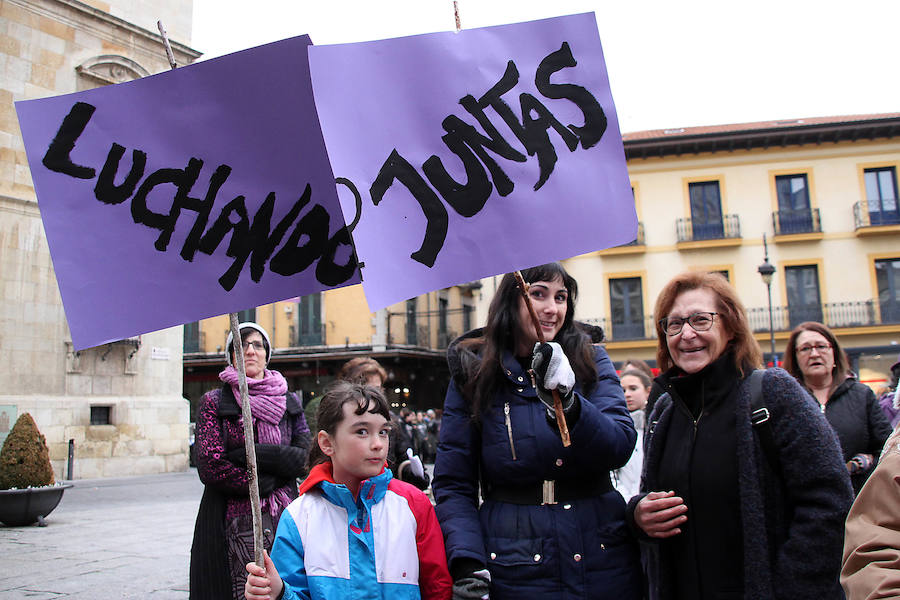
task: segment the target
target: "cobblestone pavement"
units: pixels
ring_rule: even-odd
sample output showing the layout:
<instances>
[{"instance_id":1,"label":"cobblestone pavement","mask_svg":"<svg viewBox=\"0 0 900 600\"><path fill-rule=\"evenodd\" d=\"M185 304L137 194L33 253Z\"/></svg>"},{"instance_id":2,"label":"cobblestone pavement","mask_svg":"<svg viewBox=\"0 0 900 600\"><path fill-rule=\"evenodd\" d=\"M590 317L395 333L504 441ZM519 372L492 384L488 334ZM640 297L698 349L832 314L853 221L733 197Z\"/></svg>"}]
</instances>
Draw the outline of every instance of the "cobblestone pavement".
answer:
<instances>
[{"instance_id":1,"label":"cobblestone pavement","mask_svg":"<svg viewBox=\"0 0 900 600\"><path fill-rule=\"evenodd\" d=\"M60 504L46 519L47 527L0 527L0 599L48 599L94 600L102 598L180 600L188 599L188 576L190 549L194 522L203 488L194 468L186 472L136 477L86 480L75 480L73 488L66 490Z\"/></svg>"}]
</instances>

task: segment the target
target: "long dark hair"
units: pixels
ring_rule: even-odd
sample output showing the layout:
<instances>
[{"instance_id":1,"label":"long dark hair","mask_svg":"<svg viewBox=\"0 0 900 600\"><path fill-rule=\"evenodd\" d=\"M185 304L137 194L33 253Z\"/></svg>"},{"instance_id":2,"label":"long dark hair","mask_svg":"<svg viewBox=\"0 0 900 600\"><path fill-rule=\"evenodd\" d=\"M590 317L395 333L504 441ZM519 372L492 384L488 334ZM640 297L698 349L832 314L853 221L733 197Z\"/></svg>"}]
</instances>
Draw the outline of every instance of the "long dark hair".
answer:
<instances>
[{"instance_id":1,"label":"long dark hair","mask_svg":"<svg viewBox=\"0 0 900 600\"><path fill-rule=\"evenodd\" d=\"M360 416L367 411L373 414L380 414L390 423L389 407L383 392L378 387L347 382L339 379L327 388L320 402L317 412L317 428L333 436L338 426L343 419L343 405L352 402L356 405L353 413ZM315 438L309 453L308 464L310 469L316 465L330 460L321 449Z\"/></svg>"},{"instance_id":2,"label":"long dark hair","mask_svg":"<svg viewBox=\"0 0 900 600\"><path fill-rule=\"evenodd\" d=\"M525 325L518 322L520 292L513 274L506 274L502 279L491 303L483 336L460 342L461 347L479 355L480 360L464 365L466 380L463 391L470 402L473 417L478 420L482 412L488 409L499 388L503 377L502 358L504 351L513 351L516 347L518 331ZM589 337L573 324L577 291L577 283L559 262L555 262L523 270L522 275L526 282L561 280L568 293L566 314L562 327L554 339L563 349L571 364L582 390L589 392L597 382L597 373L594 361L594 350Z\"/></svg>"}]
</instances>

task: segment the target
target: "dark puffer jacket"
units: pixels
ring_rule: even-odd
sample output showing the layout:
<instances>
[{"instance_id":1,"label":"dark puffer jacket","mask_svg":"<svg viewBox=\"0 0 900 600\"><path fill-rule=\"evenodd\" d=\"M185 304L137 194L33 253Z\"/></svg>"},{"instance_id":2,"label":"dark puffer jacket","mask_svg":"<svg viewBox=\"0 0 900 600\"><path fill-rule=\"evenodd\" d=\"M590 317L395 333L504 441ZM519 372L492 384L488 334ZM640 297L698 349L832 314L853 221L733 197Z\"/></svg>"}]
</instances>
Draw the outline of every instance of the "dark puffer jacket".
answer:
<instances>
[{"instance_id":1,"label":"dark puffer jacket","mask_svg":"<svg viewBox=\"0 0 900 600\"><path fill-rule=\"evenodd\" d=\"M525 370L509 352L503 358L505 381L478 425L473 421L469 405L460 390L464 380L459 359L478 360L470 351L458 348L458 339L447 352L453 378L445 401L433 487L437 505L436 510L445 538L452 572L461 561L486 565L492 575L491 600L534 598L572 599L593 598L632 600L641 596L640 566L636 545L626 527L624 500L609 484L609 471L625 464L631 455L637 436L612 364L605 351L597 347L595 359L599 382L587 392L575 386L581 402L580 414L570 429L572 445L564 449L558 432L550 423ZM592 496L551 504L515 504L488 499L479 507L479 473L485 490L519 488L540 489L544 479L606 490ZM508 408L509 428L504 417Z\"/></svg>"},{"instance_id":2,"label":"dark puffer jacket","mask_svg":"<svg viewBox=\"0 0 900 600\"><path fill-rule=\"evenodd\" d=\"M812 399L788 372L781 369L768 369L763 377L762 386L764 402L771 414L770 425L778 473L773 470L750 421L750 394L746 378L741 384L734 403L740 522L743 538L743 599L752 600L814 598L820 600L836 600L844 597L839 582L844 522L852 502L852 491L836 437ZM631 524L636 505L649 491L659 491L661 455L669 433L675 407L669 395L663 395L654 407L649 432L645 439L645 461L640 494L630 500L628 507ZM673 566L659 550L660 541L645 537L642 545L649 578L650 599L673 599Z\"/></svg>"},{"instance_id":3,"label":"dark puffer jacket","mask_svg":"<svg viewBox=\"0 0 900 600\"><path fill-rule=\"evenodd\" d=\"M893 430L881 409L872 389L852 378L848 378L835 389L830 396L824 410L826 418L836 432L842 448L844 461L848 461L858 453L873 455L875 460L869 469L852 475L851 479L855 493L859 491L877 464L877 460L887 439Z\"/></svg>"}]
</instances>

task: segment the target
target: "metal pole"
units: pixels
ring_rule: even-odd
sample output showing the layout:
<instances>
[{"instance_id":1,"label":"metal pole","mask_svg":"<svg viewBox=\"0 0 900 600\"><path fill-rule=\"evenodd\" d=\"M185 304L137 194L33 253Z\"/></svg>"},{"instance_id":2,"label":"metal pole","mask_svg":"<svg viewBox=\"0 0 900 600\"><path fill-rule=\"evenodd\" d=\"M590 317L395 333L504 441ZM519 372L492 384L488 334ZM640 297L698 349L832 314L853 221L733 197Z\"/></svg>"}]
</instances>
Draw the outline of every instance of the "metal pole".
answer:
<instances>
[{"instance_id":1,"label":"metal pole","mask_svg":"<svg viewBox=\"0 0 900 600\"><path fill-rule=\"evenodd\" d=\"M767 284L768 299L769 321L771 354L773 366L777 366L778 361L777 360L775 343L773 311L771 289L771 283Z\"/></svg>"},{"instance_id":2,"label":"metal pole","mask_svg":"<svg viewBox=\"0 0 900 600\"><path fill-rule=\"evenodd\" d=\"M775 347L774 326L774 320L772 302L771 289L772 279L776 269L769 261L766 234L764 233L762 238L764 249L764 263L758 267L758 271L767 287L768 304L769 314L769 328L771 348L771 354L773 366L777 366L777 359Z\"/></svg>"},{"instance_id":3,"label":"metal pole","mask_svg":"<svg viewBox=\"0 0 900 600\"><path fill-rule=\"evenodd\" d=\"M74 439L69 438L68 443L68 449L67 472L67 480L73 480L74 458Z\"/></svg>"}]
</instances>

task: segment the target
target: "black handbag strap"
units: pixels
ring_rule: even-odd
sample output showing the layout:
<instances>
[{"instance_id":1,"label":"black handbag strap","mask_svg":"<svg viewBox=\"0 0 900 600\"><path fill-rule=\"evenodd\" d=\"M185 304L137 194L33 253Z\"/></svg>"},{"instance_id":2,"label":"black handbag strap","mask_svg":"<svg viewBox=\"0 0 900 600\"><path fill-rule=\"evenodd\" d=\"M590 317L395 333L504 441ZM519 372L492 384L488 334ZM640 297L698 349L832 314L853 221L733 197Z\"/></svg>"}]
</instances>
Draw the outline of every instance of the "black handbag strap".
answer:
<instances>
[{"instance_id":1,"label":"black handbag strap","mask_svg":"<svg viewBox=\"0 0 900 600\"><path fill-rule=\"evenodd\" d=\"M765 373L765 369L755 369L749 377L750 395L750 419L761 445L762 449L771 468L774 473L779 473L779 466L771 422L771 414L765 403L762 390L762 381Z\"/></svg>"}]
</instances>

